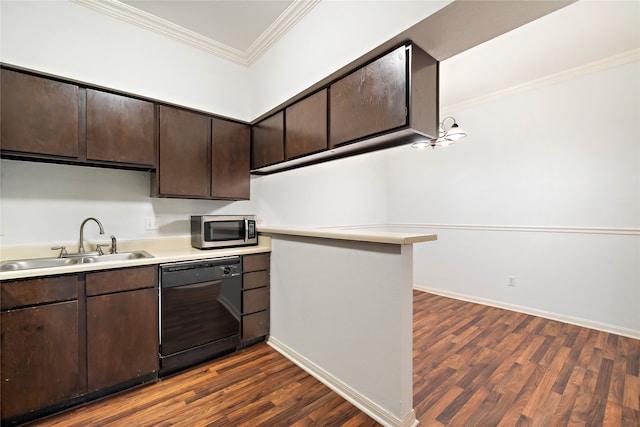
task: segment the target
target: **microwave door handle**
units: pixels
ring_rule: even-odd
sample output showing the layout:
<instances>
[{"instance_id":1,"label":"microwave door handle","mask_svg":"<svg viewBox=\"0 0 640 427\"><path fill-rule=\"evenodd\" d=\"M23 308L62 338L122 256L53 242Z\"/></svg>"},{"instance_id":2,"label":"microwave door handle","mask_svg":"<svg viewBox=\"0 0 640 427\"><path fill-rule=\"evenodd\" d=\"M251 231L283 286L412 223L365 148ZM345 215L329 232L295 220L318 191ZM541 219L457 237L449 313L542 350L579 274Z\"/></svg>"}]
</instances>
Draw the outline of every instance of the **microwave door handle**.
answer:
<instances>
[{"instance_id":1,"label":"microwave door handle","mask_svg":"<svg viewBox=\"0 0 640 427\"><path fill-rule=\"evenodd\" d=\"M245 217L244 220L244 241L245 243L248 242L248 218Z\"/></svg>"}]
</instances>

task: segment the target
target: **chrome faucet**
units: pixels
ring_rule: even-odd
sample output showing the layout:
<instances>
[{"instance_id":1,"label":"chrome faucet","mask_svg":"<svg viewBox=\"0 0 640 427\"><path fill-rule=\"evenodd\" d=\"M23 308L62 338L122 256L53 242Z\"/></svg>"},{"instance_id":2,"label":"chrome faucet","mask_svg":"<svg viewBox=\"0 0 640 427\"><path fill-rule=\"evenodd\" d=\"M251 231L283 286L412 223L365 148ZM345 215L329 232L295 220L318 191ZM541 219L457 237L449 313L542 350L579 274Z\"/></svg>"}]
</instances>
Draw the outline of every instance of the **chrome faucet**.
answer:
<instances>
[{"instance_id":1,"label":"chrome faucet","mask_svg":"<svg viewBox=\"0 0 640 427\"><path fill-rule=\"evenodd\" d=\"M98 225L100 230L100 234L104 234L104 230L102 225L100 221L97 219L93 217L89 217L84 220L81 224L80 229L79 245L79 249L78 251L80 254L85 253L84 244L83 246L84 239L83 234L83 230L86 223L91 220L95 221Z\"/></svg>"}]
</instances>

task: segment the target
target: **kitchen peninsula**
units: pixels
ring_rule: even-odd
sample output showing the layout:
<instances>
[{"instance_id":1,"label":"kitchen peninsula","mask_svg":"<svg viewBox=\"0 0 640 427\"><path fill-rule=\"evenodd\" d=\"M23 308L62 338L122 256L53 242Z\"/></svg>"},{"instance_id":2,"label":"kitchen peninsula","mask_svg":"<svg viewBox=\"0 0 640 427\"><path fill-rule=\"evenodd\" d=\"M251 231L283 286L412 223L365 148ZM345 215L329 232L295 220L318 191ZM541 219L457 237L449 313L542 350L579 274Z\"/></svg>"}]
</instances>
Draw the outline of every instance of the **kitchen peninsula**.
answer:
<instances>
[{"instance_id":1,"label":"kitchen peninsula","mask_svg":"<svg viewBox=\"0 0 640 427\"><path fill-rule=\"evenodd\" d=\"M413 409L412 352L413 244L437 240L437 236L413 230L394 230L381 226L349 228L298 228L261 226L259 232L271 238L271 345L354 404L385 425L409 426L417 424Z\"/></svg>"},{"instance_id":2,"label":"kitchen peninsula","mask_svg":"<svg viewBox=\"0 0 640 427\"><path fill-rule=\"evenodd\" d=\"M412 320L413 244L436 240L437 236L426 234L420 230L395 230L380 226L353 228L298 228L261 226L259 230L259 244L255 246L210 250L198 250L191 247L187 237L119 242L119 250L145 250L153 257L111 262L80 264L57 267L0 272L0 279L7 284L12 281L51 277L70 277L75 274L96 275L100 271L150 270L162 263L239 255L243 256L271 252L270 325L269 344L384 425L410 426L415 424L412 397ZM3 247L2 260L52 255L47 247ZM150 306L154 305L156 290L149 289ZM157 329L153 314L148 330ZM156 376L150 375L143 380L152 380ZM151 353L156 353L150 342Z\"/></svg>"}]
</instances>

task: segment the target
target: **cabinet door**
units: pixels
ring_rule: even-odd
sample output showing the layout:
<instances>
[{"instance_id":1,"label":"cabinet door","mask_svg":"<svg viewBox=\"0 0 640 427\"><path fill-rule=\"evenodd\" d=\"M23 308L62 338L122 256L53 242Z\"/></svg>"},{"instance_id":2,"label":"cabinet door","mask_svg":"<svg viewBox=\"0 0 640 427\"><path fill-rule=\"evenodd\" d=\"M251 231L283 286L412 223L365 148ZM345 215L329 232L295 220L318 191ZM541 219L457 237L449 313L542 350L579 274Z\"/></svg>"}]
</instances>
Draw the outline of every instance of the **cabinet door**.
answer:
<instances>
[{"instance_id":1,"label":"cabinet door","mask_svg":"<svg viewBox=\"0 0 640 427\"><path fill-rule=\"evenodd\" d=\"M330 148L348 142L359 139L406 125L407 121L407 59L406 48L403 46L346 76L330 86Z\"/></svg>"},{"instance_id":2,"label":"cabinet door","mask_svg":"<svg viewBox=\"0 0 640 427\"><path fill-rule=\"evenodd\" d=\"M252 169L258 168L280 162L284 160L284 112L282 111L258 123L252 127Z\"/></svg>"},{"instance_id":3,"label":"cabinet door","mask_svg":"<svg viewBox=\"0 0 640 427\"><path fill-rule=\"evenodd\" d=\"M1 312L1 394L1 415L3 419L25 414L31 411L47 407L79 395L78 301L64 302Z\"/></svg>"},{"instance_id":4,"label":"cabinet door","mask_svg":"<svg viewBox=\"0 0 640 427\"><path fill-rule=\"evenodd\" d=\"M211 181L212 197L217 198L239 200L249 200L250 194L250 127L242 124L214 118L212 122L212 174Z\"/></svg>"},{"instance_id":5,"label":"cabinet door","mask_svg":"<svg viewBox=\"0 0 640 427\"><path fill-rule=\"evenodd\" d=\"M86 118L87 134L87 159L140 165L152 167L155 163L154 136L154 105L149 102L96 90L87 89L87 114Z\"/></svg>"},{"instance_id":6,"label":"cabinet door","mask_svg":"<svg viewBox=\"0 0 640 427\"><path fill-rule=\"evenodd\" d=\"M1 99L0 103L1 131L1 150L76 158L78 153L78 86L12 71L1 69Z\"/></svg>"},{"instance_id":7,"label":"cabinet door","mask_svg":"<svg viewBox=\"0 0 640 427\"><path fill-rule=\"evenodd\" d=\"M160 106L159 162L157 169L159 184L159 195L170 196L202 198L208 198L210 194L210 185L211 181L210 162L211 119L207 116L180 109L164 106Z\"/></svg>"},{"instance_id":8,"label":"cabinet door","mask_svg":"<svg viewBox=\"0 0 640 427\"><path fill-rule=\"evenodd\" d=\"M292 105L285 110L286 123L285 128L285 142L285 156L287 160L301 156L310 154L327 149L327 90L325 89Z\"/></svg>"},{"instance_id":9,"label":"cabinet door","mask_svg":"<svg viewBox=\"0 0 640 427\"><path fill-rule=\"evenodd\" d=\"M87 299L87 371L89 392L124 383L157 371L158 367L158 304L156 287L139 290L91 297Z\"/></svg>"}]
</instances>

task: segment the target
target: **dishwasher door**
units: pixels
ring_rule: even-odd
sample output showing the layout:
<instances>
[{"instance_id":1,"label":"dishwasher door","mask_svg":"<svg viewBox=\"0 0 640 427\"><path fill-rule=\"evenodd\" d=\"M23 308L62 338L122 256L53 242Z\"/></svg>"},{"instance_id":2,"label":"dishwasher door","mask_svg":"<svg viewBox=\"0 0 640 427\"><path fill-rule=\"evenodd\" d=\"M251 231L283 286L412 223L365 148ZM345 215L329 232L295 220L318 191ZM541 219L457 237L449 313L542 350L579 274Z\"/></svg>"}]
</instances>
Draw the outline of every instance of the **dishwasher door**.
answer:
<instances>
[{"instance_id":1,"label":"dishwasher door","mask_svg":"<svg viewBox=\"0 0 640 427\"><path fill-rule=\"evenodd\" d=\"M241 266L215 264L188 264L181 269L177 268L170 272L161 270L160 315L160 348L161 374L198 363L210 359L214 356L235 350L239 342L240 326L240 308L242 281ZM196 282L192 284L194 276L198 278ZM163 273L167 279L162 283Z\"/></svg>"}]
</instances>

